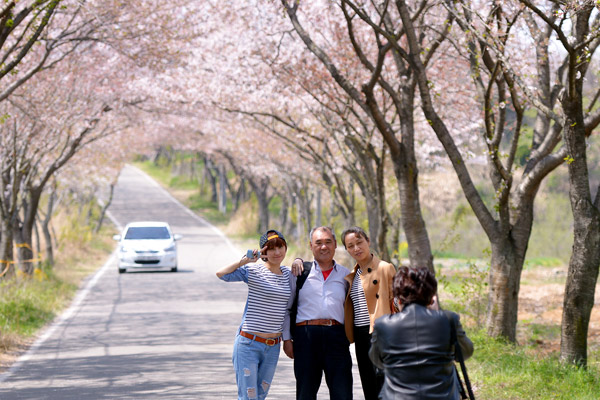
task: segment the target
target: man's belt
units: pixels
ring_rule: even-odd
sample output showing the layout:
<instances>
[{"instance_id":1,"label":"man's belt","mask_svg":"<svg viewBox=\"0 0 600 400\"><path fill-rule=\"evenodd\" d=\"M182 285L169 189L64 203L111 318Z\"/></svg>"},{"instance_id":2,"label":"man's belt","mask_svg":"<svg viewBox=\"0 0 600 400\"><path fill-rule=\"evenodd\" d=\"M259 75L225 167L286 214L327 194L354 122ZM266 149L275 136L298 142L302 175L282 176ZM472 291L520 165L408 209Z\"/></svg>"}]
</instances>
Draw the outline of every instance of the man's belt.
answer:
<instances>
[{"instance_id":1,"label":"man's belt","mask_svg":"<svg viewBox=\"0 0 600 400\"><path fill-rule=\"evenodd\" d=\"M314 319L312 320L308 320L297 323L296 326L314 325L319 326L327 326L342 325L341 323L336 320L332 319Z\"/></svg>"}]
</instances>

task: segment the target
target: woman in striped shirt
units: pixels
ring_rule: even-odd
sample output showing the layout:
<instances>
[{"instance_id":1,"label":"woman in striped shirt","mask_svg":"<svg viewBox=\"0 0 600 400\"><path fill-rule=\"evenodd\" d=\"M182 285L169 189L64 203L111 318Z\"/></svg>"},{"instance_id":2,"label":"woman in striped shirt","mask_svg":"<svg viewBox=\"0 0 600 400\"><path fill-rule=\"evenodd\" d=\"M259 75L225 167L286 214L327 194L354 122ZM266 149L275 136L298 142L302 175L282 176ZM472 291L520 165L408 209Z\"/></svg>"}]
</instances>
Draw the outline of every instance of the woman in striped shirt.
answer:
<instances>
[{"instance_id":1,"label":"woman in striped shirt","mask_svg":"<svg viewBox=\"0 0 600 400\"><path fill-rule=\"evenodd\" d=\"M289 313L295 292L295 278L288 267L281 265L287 250L287 245L282 233L270 229L260 239L260 251L254 250L252 259L245 256L238 262L223 268L216 273L217 277L227 282L242 281L248 284L248 296L241 324L234 343L233 361L238 389L238 399L266 399L279 358L281 342L285 339L290 339L289 326ZM263 262L256 262L260 256Z\"/></svg>"},{"instance_id":2,"label":"woman in striped shirt","mask_svg":"<svg viewBox=\"0 0 600 400\"><path fill-rule=\"evenodd\" d=\"M396 270L392 264L381 260L370 252L370 241L365 231L359 227L352 227L343 232L341 238L346 249L356 262L354 269L345 279L349 282L350 286L345 303L345 326L346 334L350 343L355 343L355 351L365 400L376 400L383 385L384 376L381 372L377 372L368 355L374 322L378 317L398 311L394 301L392 286Z\"/></svg>"}]
</instances>

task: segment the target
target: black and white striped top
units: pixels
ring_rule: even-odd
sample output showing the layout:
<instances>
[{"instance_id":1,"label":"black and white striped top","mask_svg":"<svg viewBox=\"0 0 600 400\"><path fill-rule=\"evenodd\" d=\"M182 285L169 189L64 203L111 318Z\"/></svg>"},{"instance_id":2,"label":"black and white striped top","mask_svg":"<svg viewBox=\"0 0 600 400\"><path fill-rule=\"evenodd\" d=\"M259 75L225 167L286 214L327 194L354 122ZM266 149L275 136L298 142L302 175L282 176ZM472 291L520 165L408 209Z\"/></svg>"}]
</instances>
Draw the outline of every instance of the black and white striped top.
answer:
<instances>
[{"instance_id":1,"label":"black and white striped top","mask_svg":"<svg viewBox=\"0 0 600 400\"><path fill-rule=\"evenodd\" d=\"M269 333L282 332L285 318L292 292L290 285L291 271L287 266L281 266L282 274L278 275L271 272L264 264L253 263L244 265L231 273L220 278L225 281L243 281L247 283L249 288L247 301L242 321L241 329L245 331Z\"/></svg>"},{"instance_id":2,"label":"black and white striped top","mask_svg":"<svg viewBox=\"0 0 600 400\"><path fill-rule=\"evenodd\" d=\"M362 284L360 277L362 269L358 268L353 281L350 291L350 296L353 303L354 311L354 326L370 326L370 321L369 314L364 292Z\"/></svg>"}]
</instances>

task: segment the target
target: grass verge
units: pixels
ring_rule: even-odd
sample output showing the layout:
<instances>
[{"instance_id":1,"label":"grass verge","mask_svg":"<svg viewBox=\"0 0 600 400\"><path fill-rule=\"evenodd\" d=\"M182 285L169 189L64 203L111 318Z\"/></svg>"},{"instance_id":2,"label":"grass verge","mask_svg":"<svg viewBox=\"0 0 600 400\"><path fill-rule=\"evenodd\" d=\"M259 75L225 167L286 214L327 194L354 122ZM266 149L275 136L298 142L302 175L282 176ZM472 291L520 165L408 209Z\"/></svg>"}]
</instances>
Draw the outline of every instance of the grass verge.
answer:
<instances>
[{"instance_id":1,"label":"grass verge","mask_svg":"<svg viewBox=\"0 0 600 400\"><path fill-rule=\"evenodd\" d=\"M24 277L19 274L17 278L0 281L0 372L4 371L23 352L31 345L42 328L69 306L82 282L101 266L114 247L114 243L111 238L113 227L104 227L98 235L77 235L69 234L69 228L64 227L61 243L56 255L55 267L37 269L32 277Z\"/></svg>"},{"instance_id":2,"label":"grass verge","mask_svg":"<svg viewBox=\"0 0 600 400\"><path fill-rule=\"evenodd\" d=\"M557 353L541 356L533 346L519 346L507 343L501 340L492 339L482 331L468 334L474 343L475 351L472 359L467 361L467 367L478 398L492 400L531 400L536 399L569 400L573 399L586 400L598 399L600 391L600 371L599 364L600 352L591 353L588 362L590 366L586 369L560 364Z\"/></svg>"}]
</instances>

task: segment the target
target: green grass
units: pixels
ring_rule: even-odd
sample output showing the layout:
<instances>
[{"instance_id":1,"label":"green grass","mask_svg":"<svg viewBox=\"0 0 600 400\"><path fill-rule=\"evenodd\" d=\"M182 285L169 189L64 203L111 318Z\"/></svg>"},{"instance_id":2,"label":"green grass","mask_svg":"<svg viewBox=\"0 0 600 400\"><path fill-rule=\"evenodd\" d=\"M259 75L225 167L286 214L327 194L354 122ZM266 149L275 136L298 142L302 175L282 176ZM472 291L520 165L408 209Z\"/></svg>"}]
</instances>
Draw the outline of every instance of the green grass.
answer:
<instances>
[{"instance_id":1,"label":"green grass","mask_svg":"<svg viewBox=\"0 0 600 400\"><path fill-rule=\"evenodd\" d=\"M156 165L150 161L145 161L143 162L135 162L134 165L153 177L164 185L168 186L172 179L171 174L169 169Z\"/></svg>"},{"instance_id":2,"label":"green grass","mask_svg":"<svg viewBox=\"0 0 600 400\"><path fill-rule=\"evenodd\" d=\"M434 259L443 258L454 259L465 260L465 261L470 259L472 258L464 254L450 251L436 250L435 250L431 253L433 253Z\"/></svg>"},{"instance_id":3,"label":"green grass","mask_svg":"<svg viewBox=\"0 0 600 400\"><path fill-rule=\"evenodd\" d=\"M67 215L59 212L53 219L58 228L60 246L55 249L55 266L42 265L32 276L28 277L17 271L16 277L0 280L0 368L7 366L16 350L24 350L37 333L70 304L82 280L98 269L104 262L114 247L112 236L116 232L112 226L104 225L99 234L92 234L93 226L85 226L77 221L77 215Z\"/></svg>"},{"instance_id":4,"label":"green grass","mask_svg":"<svg viewBox=\"0 0 600 400\"><path fill-rule=\"evenodd\" d=\"M148 160L144 161L139 161L132 163L138 168L139 168L158 181L164 186L175 189L190 190L194 190L198 189L198 183L195 179L191 179L189 176L183 175L173 175L171 172L171 168L161 165L157 165L151 161Z\"/></svg>"},{"instance_id":5,"label":"green grass","mask_svg":"<svg viewBox=\"0 0 600 400\"><path fill-rule=\"evenodd\" d=\"M144 171L165 186L175 189L187 189L191 190L197 188L198 184L195 180L189 179L189 177L183 176L173 176L169 168L157 165L150 161L140 161L132 163L137 167Z\"/></svg>"},{"instance_id":6,"label":"green grass","mask_svg":"<svg viewBox=\"0 0 600 400\"><path fill-rule=\"evenodd\" d=\"M490 338L483 332L468 335L474 341L475 350L473 358L467 361L467 366L471 380L476 389L476 396L481 399L495 400L560 399L585 399L596 400L600 391L600 369L598 365L599 353L593 353L588 361L590 366L586 369L560 364L557 354L542 356L538 354L529 346L517 346L498 340Z\"/></svg>"},{"instance_id":7,"label":"green grass","mask_svg":"<svg viewBox=\"0 0 600 400\"><path fill-rule=\"evenodd\" d=\"M527 323L520 321L521 325L527 328L530 332L529 336L528 341L533 347L537 347L537 342L542 342L549 339L556 339L560 338L561 330L561 325L551 325L536 323Z\"/></svg>"},{"instance_id":8,"label":"green grass","mask_svg":"<svg viewBox=\"0 0 600 400\"><path fill-rule=\"evenodd\" d=\"M550 268L553 267L557 267L565 265L564 261L558 258L554 257L533 257L531 258L526 258L524 265L524 269L535 267L546 267Z\"/></svg>"},{"instance_id":9,"label":"green grass","mask_svg":"<svg viewBox=\"0 0 600 400\"><path fill-rule=\"evenodd\" d=\"M230 212L223 214L218 209L218 205L210 201L210 195L203 195L195 191L188 199L184 201L185 205L192 210L197 212L205 219L211 223L217 225L226 225L231 217ZM229 203L226 209L230 210L232 208Z\"/></svg>"},{"instance_id":10,"label":"green grass","mask_svg":"<svg viewBox=\"0 0 600 400\"><path fill-rule=\"evenodd\" d=\"M171 178L168 182L168 186L171 187L179 189L187 189L191 190L197 188L198 184L195 180L191 180L186 177L176 176Z\"/></svg>"},{"instance_id":11,"label":"green grass","mask_svg":"<svg viewBox=\"0 0 600 400\"><path fill-rule=\"evenodd\" d=\"M0 329L3 334L14 334L24 337L30 337L42 327L53 319L60 310L66 306L77 289L76 285L65 283L51 273L47 273L44 280L30 279L15 281L4 281L0 283Z\"/></svg>"}]
</instances>

